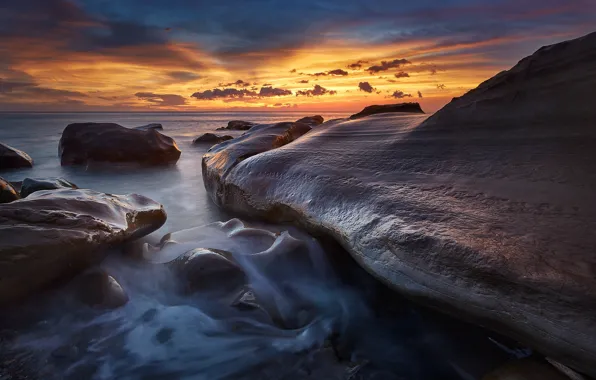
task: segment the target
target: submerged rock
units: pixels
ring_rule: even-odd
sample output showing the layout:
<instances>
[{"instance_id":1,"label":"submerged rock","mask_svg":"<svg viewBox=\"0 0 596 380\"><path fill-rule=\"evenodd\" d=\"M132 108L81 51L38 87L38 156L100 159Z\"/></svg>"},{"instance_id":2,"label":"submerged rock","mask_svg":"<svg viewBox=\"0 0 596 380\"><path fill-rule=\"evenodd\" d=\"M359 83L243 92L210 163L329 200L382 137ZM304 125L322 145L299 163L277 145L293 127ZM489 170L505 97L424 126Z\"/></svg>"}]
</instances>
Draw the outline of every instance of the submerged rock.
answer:
<instances>
[{"instance_id":1,"label":"submerged rock","mask_svg":"<svg viewBox=\"0 0 596 380\"><path fill-rule=\"evenodd\" d=\"M79 189L76 185L63 178L25 178L22 182L21 186L20 195L24 198L33 193L37 191L44 190L71 189Z\"/></svg>"},{"instance_id":2,"label":"submerged rock","mask_svg":"<svg viewBox=\"0 0 596 380\"><path fill-rule=\"evenodd\" d=\"M26 153L20 150L11 147L5 144L0 143L0 170L18 168L33 167L33 161L31 157Z\"/></svg>"},{"instance_id":3,"label":"submerged rock","mask_svg":"<svg viewBox=\"0 0 596 380\"><path fill-rule=\"evenodd\" d=\"M11 183L0 177L0 203L8 203L20 199L20 195L16 190Z\"/></svg>"},{"instance_id":4,"label":"submerged rock","mask_svg":"<svg viewBox=\"0 0 596 380\"><path fill-rule=\"evenodd\" d=\"M107 247L143 236L159 228L166 221L166 214L161 205L145 197L135 194L118 196L100 193L90 190L65 189L61 190L36 192L23 199L9 203L0 205L0 288L0 304L4 304L24 298L46 288L56 282L66 280L101 260Z\"/></svg>"},{"instance_id":5,"label":"submerged rock","mask_svg":"<svg viewBox=\"0 0 596 380\"><path fill-rule=\"evenodd\" d=\"M292 222L336 238L364 268L395 290L419 302L501 332L566 365L596 376L596 325L593 318L596 295L596 197L596 127L596 110L591 101L596 82L596 33L586 37L539 49L535 54L454 101L425 121L422 115L399 114L331 122L288 145L265 152L271 138L266 128L255 127L245 136L215 148L203 157L203 177L206 189L216 203L231 211L279 222Z\"/></svg>"},{"instance_id":6,"label":"submerged rock","mask_svg":"<svg viewBox=\"0 0 596 380\"><path fill-rule=\"evenodd\" d=\"M382 105L374 105L368 106L358 113L350 116L350 119L356 119L376 114L389 113L424 113L420 106L416 101L411 103L405 103Z\"/></svg>"},{"instance_id":7,"label":"submerged rock","mask_svg":"<svg viewBox=\"0 0 596 380\"><path fill-rule=\"evenodd\" d=\"M77 279L76 283L78 299L89 306L96 308L107 309L114 309L125 305L128 301L128 296L121 286L114 278L104 271L96 270L82 275Z\"/></svg>"},{"instance_id":8,"label":"submerged rock","mask_svg":"<svg viewBox=\"0 0 596 380\"><path fill-rule=\"evenodd\" d=\"M321 124L325 121L323 117L319 115L314 115L316 116L311 116L302 118L296 121L298 123L302 123L307 124L311 126L316 126Z\"/></svg>"},{"instance_id":9,"label":"submerged rock","mask_svg":"<svg viewBox=\"0 0 596 380\"><path fill-rule=\"evenodd\" d=\"M526 359L513 360L496 369L483 377L482 380L571 380L569 378L545 361L542 361L535 358L524 358Z\"/></svg>"},{"instance_id":10,"label":"submerged rock","mask_svg":"<svg viewBox=\"0 0 596 380\"><path fill-rule=\"evenodd\" d=\"M227 126L225 127L217 128L217 130L236 130L245 131L250 129L251 128L257 124L255 123L238 120L231 120L233 121L229 121Z\"/></svg>"},{"instance_id":11,"label":"submerged rock","mask_svg":"<svg viewBox=\"0 0 596 380\"><path fill-rule=\"evenodd\" d=\"M136 127L133 129L142 130L147 130L151 129L158 130L163 130L163 128L162 124L158 123L152 123L145 125Z\"/></svg>"},{"instance_id":12,"label":"submerged rock","mask_svg":"<svg viewBox=\"0 0 596 380\"><path fill-rule=\"evenodd\" d=\"M205 143L216 144L225 141L233 139L233 137L228 135L218 135L211 133L206 133L198 137L193 140L192 144L200 144Z\"/></svg>"},{"instance_id":13,"label":"submerged rock","mask_svg":"<svg viewBox=\"0 0 596 380\"><path fill-rule=\"evenodd\" d=\"M145 165L159 165L176 163L181 153L173 139L158 132L153 129L143 130L131 129L112 123L75 123L67 126L63 132L59 145L59 153L62 165L85 165L96 162L113 163L135 163Z\"/></svg>"}]
</instances>

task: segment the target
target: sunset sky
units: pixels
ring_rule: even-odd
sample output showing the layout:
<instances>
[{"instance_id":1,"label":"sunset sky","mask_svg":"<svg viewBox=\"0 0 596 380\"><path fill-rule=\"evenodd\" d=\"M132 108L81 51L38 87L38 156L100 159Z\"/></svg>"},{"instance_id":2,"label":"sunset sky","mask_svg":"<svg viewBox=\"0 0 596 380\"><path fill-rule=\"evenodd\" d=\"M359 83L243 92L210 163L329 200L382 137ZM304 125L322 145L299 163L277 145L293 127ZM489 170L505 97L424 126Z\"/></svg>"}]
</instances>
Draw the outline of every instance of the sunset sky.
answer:
<instances>
[{"instance_id":1,"label":"sunset sky","mask_svg":"<svg viewBox=\"0 0 596 380\"><path fill-rule=\"evenodd\" d=\"M418 100L426 111L433 111L544 45L580 36L596 30L596 0L370 0L366 1L330 0L193 0L2 0L0 4L0 111L193 111L230 109L247 110L282 109L297 110L357 111L365 105Z\"/></svg>"}]
</instances>

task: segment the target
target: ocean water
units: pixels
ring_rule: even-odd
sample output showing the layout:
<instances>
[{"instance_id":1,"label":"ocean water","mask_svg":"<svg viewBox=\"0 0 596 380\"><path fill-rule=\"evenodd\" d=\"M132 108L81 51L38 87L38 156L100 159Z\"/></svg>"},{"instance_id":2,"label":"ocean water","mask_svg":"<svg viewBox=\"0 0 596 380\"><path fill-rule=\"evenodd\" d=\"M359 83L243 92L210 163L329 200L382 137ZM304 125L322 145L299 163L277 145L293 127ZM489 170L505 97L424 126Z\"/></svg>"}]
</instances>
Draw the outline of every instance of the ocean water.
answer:
<instances>
[{"instance_id":1,"label":"ocean water","mask_svg":"<svg viewBox=\"0 0 596 380\"><path fill-rule=\"evenodd\" d=\"M17 309L0 311L0 379L179 379L358 379L362 380L403 379L475 379L505 359L514 356L493 343L494 337L482 330L417 307L391 293L348 259L346 252L332 244L324 244L294 227L243 223L215 207L204 190L201 173L201 157L210 146L191 146L192 138L226 125L229 120L244 120L265 123L296 120L311 113L130 113L0 114L0 141L28 153L35 161L34 168L1 172L0 176L17 182L27 177L63 177L82 187L115 194L140 193L163 204L168 214L167 224L154 234L157 238L171 231L174 242L160 250L150 248L144 260L131 260L115 249L101 267L117 279L129 296L129 303L113 311L91 309L75 301L68 285L34 299ZM114 122L129 128L155 122L163 124L163 133L174 138L183 153L177 165L170 167L134 169L117 167L89 170L83 167L60 167L58 155L58 141L67 123L88 122ZM252 296L261 307L236 307L239 295L223 292L227 278L220 278L212 290L188 294L179 292L180 274L164 263L194 248L210 248L229 252L246 274ZM322 114L327 119L348 116L338 113ZM225 131L226 135L241 135L243 131Z\"/></svg>"}]
</instances>

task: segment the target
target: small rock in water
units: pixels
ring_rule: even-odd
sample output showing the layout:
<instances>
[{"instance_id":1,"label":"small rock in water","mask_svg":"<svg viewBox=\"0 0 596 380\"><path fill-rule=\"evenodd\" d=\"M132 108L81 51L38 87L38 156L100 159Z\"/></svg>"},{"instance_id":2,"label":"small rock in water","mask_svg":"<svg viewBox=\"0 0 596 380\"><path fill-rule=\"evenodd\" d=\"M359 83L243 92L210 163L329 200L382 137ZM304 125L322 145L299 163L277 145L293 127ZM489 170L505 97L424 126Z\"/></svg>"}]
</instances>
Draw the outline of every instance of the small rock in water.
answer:
<instances>
[{"instance_id":1,"label":"small rock in water","mask_svg":"<svg viewBox=\"0 0 596 380\"><path fill-rule=\"evenodd\" d=\"M16 190L11 183L0 177L0 203L8 203L20 199L19 193Z\"/></svg>"},{"instance_id":2,"label":"small rock in water","mask_svg":"<svg viewBox=\"0 0 596 380\"><path fill-rule=\"evenodd\" d=\"M22 151L2 143L0 143L0 170L4 169L8 169L28 167L33 167L33 159L26 153Z\"/></svg>"},{"instance_id":3,"label":"small rock in water","mask_svg":"<svg viewBox=\"0 0 596 380\"><path fill-rule=\"evenodd\" d=\"M250 122L238 120L231 120L233 121L229 121L227 126L225 127L217 128L217 130L241 130L243 131L248 130L257 124Z\"/></svg>"},{"instance_id":4,"label":"small rock in water","mask_svg":"<svg viewBox=\"0 0 596 380\"><path fill-rule=\"evenodd\" d=\"M136 127L133 129L142 130L147 130L152 129L159 130L163 130L163 128L162 124L158 123L151 123L141 126Z\"/></svg>"},{"instance_id":5,"label":"small rock in water","mask_svg":"<svg viewBox=\"0 0 596 380\"><path fill-rule=\"evenodd\" d=\"M63 178L25 178L22 183L21 188L20 194L22 198L24 198L33 193L37 191L46 190L69 189L67 188L75 189L79 188L73 183Z\"/></svg>"},{"instance_id":6,"label":"small rock in water","mask_svg":"<svg viewBox=\"0 0 596 380\"><path fill-rule=\"evenodd\" d=\"M160 329L155 336L156 341L161 344L165 344L171 340L174 332L174 329L165 327L165 328Z\"/></svg>"},{"instance_id":7,"label":"small rock in water","mask_svg":"<svg viewBox=\"0 0 596 380\"><path fill-rule=\"evenodd\" d=\"M106 309L114 309L124 305L128 302L128 296L117 281L113 277L102 271L96 271L83 274L77 283L77 291L80 301L92 307Z\"/></svg>"},{"instance_id":8,"label":"small rock in water","mask_svg":"<svg viewBox=\"0 0 596 380\"><path fill-rule=\"evenodd\" d=\"M233 137L228 135L222 135L224 136L214 134L212 133L206 133L198 137L193 140L192 144L210 143L214 144L233 139Z\"/></svg>"},{"instance_id":9,"label":"small rock in water","mask_svg":"<svg viewBox=\"0 0 596 380\"><path fill-rule=\"evenodd\" d=\"M314 115L316 116L312 116L304 117L296 121L298 123L302 123L307 124L311 126L316 126L321 124L325 121L323 117L319 115Z\"/></svg>"}]
</instances>

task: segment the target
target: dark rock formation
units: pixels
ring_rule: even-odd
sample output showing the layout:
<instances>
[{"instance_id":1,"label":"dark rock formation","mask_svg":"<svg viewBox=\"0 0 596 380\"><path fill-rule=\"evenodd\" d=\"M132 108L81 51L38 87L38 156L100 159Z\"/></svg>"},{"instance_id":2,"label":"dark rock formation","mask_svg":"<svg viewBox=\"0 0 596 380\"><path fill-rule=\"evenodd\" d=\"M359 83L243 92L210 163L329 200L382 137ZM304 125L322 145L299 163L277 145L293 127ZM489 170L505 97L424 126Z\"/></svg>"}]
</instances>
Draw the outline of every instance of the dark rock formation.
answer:
<instances>
[{"instance_id":1,"label":"dark rock formation","mask_svg":"<svg viewBox=\"0 0 596 380\"><path fill-rule=\"evenodd\" d=\"M368 106L358 113L350 116L350 119L356 119L376 114L387 113L424 113L420 106L416 101L411 103L405 103L382 105L374 105Z\"/></svg>"},{"instance_id":2,"label":"dark rock formation","mask_svg":"<svg viewBox=\"0 0 596 380\"><path fill-rule=\"evenodd\" d=\"M19 193L16 190L11 183L0 177L0 203L8 203L20 199Z\"/></svg>"},{"instance_id":3,"label":"dark rock formation","mask_svg":"<svg viewBox=\"0 0 596 380\"><path fill-rule=\"evenodd\" d=\"M75 283L76 287L77 297L83 303L95 308L106 309L114 309L125 305L128 301L128 296L117 281L113 277L101 270L95 270L80 276Z\"/></svg>"},{"instance_id":4,"label":"dark rock formation","mask_svg":"<svg viewBox=\"0 0 596 380\"><path fill-rule=\"evenodd\" d=\"M142 130L147 130L151 129L158 130L163 130L163 128L162 124L158 123L152 123L145 125L136 127L133 129Z\"/></svg>"},{"instance_id":5,"label":"dark rock formation","mask_svg":"<svg viewBox=\"0 0 596 380\"><path fill-rule=\"evenodd\" d=\"M159 228L166 221L166 214L161 205L145 197L136 194L120 196L100 193L89 190L63 190L36 192L23 199L9 203L0 205L0 288L0 305L21 299L45 288L56 282L63 281L101 260L106 247L143 236Z\"/></svg>"},{"instance_id":6,"label":"dark rock formation","mask_svg":"<svg viewBox=\"0 0 596 380\"><path fill-rule=\"evenodd\" d=\"M316 126L321 124L325 121L323 117L319 115L314 115L316 116L311 116L302 118L296 121L298 123L302 123L307 124L311 126Z\"/></svg>"},{"instance_id":7,"label":"dark rock formation","mask_svg":"<svg viewBox=\"0 0 596 380\"><path fill-rule=\"evenodd\" d=\"M229 121L227 126L225 127L217 128L217 130L238 130L245 131L257 124L250 122L238 120L231 120L233 121Z\"/></svg>"},{"instance_id":8,"label":"dark rock formation","mask_svg":"<svg viewBox=\"0 0 596 380\"><path fill-rule=\"evenodd\" d=\"M211 133L206 133L198 137L193 140L192 144L202 144L204 143L217 144L221 142L233 139L233 137L228 135L218 135Z\"/></svg>"},{"instance_id":9,"label":"dark rock formation","mask_svg":"<svg viewBox=\"0 0 596 380\"><path fill-rule=\"evenodd\" d=\"M20 192L21 197L24 198L33 193L37 191L44 190L71 189L79 189L76 185L62 178L25 178L22 182Z\"/></svg>"},{"instance_id":10,"label":"dark rock formation","mask_svg":"<svg viewBox=\"0 0 596 380\"><path fill-rule=\"evenodd\" d=\"M512 360L482 377L482 380L513 380L517 379L522 380L542 379L547 380L569 380L574 378L566 376L555 368L545 361L538 360L537 358L526 358L524 359Z\"/></svg>"},{"instance_id":11,"label":"dark rock formation","mask_svg":"<svg viewBox=\"0 0 596 380\"><path fill-rule=\"evenodd\" d=\"M214 149L203 157L204 186L217 204L236 212L259 216L275 222L293 222L336 238L366 269L395 290L419 302L495 330L513 338L562 363L592 376L596 375L596 324L594 320L596 293L596 197L596 109L592 101L596 80L596 34L546 47L449 104L425 121L423 115L399 114L331 122L284 147L260 154L271 137L257 127L246 136Z\"/></svg>"},{"instance_id":12,"label":"dark rock formation","mask_svg":"<svg viewBox=\"0 0 596 380\"><path fill-rule=\"evenodd\" d=\"M59 145L59 153L62 165L86 165L92 163L134 163L144 165L154 165L173 164L179 159L181 152L173 139L158 132L153 129L143 130L129 129L113 123L75 123L67 126L63 132Z\"/></svg>"},{"instance_id":13,"label":"dark rock formation","mask_svg":"<svg viewBox=\"0 0 596 380\"><path fill-rule=\"evenodd\" d=\"M0 170L18 168L29 167L29 168L33 166L33 161L29 155L24 152L4 144L0 142Z\"/></svg>"}]
</instances>

